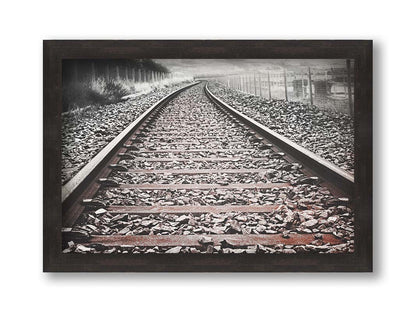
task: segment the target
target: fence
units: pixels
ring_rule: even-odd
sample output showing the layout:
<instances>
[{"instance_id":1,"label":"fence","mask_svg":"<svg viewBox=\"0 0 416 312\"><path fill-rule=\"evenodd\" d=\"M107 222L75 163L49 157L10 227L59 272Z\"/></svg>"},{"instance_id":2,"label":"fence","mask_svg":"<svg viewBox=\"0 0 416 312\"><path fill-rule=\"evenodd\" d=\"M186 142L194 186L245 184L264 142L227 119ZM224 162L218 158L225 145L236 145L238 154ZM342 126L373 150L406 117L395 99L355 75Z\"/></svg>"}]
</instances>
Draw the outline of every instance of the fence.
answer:
<instances>
[{"instance_id":1,"label":"fence","mask_svg":"<svg viewBox=\"0 0 416 312\"><path fill-rule=\"evenodd\" d=\"M301 67L286 69L284 68L273 71L246 72L237 74L226 75L218 77L213 77L214 80L230 88L249 94L255 95L269 99L309 102L314 105L323 109L330 110L352 115L354 102L354 78L351 68L351 63L348 59L344 68Z\"/></svg>"}]
</instances>

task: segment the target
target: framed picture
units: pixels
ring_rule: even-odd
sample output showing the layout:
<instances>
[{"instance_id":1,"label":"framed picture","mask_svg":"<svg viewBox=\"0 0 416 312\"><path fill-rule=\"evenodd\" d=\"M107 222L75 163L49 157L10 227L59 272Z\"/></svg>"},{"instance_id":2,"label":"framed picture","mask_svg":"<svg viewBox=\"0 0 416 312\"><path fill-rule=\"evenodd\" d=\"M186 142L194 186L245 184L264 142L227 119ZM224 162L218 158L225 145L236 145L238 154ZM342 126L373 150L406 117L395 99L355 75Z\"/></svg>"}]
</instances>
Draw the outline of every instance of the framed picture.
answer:
<instances>
[{"instance_id":1,"label":"framed picture","mask_svg":"<svg viewBox=\"0 0 416 312\"><path fill-rule=\"evenodd\" d=\"M330 272L372 272L372 40L331 40L219 41L215 40L133 41L73 41L51 40L44 43L44 272L77 271L137 271L296 272L307 271Z\"/></svg>"}]
</instances>

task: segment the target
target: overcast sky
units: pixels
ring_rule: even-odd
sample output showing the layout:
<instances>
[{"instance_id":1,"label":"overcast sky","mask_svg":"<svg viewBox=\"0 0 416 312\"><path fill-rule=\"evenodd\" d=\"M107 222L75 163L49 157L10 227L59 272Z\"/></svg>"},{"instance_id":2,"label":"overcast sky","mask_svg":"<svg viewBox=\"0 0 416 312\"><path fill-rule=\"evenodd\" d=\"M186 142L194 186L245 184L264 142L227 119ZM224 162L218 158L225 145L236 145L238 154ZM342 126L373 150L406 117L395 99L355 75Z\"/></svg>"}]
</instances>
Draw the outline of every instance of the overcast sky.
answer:
<instances>
[{"instance_id":1,"label":"overcast sky","mask_svg":"<svg viewBox=\"0 0 416 312\"><path fill-rule=\"evenodd\" d=\"M282 70L283 66L290 70L291 68L301 66L306 68L307 66L316 67L345 67L346 63L344 59L320 59L316 60L300 59L285 60L283 59L156 59L155 61L164 65L172 72L195 76L200 75L219 75L229 73L236 73L250 71L261 71Z\"/></svg>"}]
</instances>

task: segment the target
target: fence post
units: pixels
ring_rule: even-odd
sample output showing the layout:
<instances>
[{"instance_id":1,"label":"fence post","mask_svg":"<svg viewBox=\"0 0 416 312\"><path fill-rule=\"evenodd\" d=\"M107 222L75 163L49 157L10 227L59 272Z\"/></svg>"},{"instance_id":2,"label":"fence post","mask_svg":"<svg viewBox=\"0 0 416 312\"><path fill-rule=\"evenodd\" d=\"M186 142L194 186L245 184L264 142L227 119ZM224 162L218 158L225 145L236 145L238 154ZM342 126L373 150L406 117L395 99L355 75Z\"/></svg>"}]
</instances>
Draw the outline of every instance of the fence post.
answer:
<instances>
[{"instance_id":1,"label":"fence post","mask_svg":"<svg viewBox=\"0 0 416 312\"><path fill-rule=\"evenodd\" d=\"M257 95L257 90L256 79L256 75L254 72L253 76L254 90L254 94Z\"/></svg>"},{"instance_id":2,"label":"fence post","mask_svg":"<svg viewBox=\"0 0 416 312\"><path fill-rule=\"evenodd\" d=\"M270 72L268 72L268 86L269 100L271 100L271 89L270 76Z\"/></svg>"},{"instance_id":3,"label":"fence post","mask_svg":"<svg viewBox=\"0 0 416 312\"><path fill-rule=\"evenodd\" d=\"M311 74L310 67L308 67L308 72L309 84L310 100L311 105L313 105L313 101L312 86Z\"/></svg>"},{"instance_id":4,"label":"fence post","mask_svg":"<svg viewBox=\"0 0 416 312\"><path fill-rule=\"evenodd\" d=\"M304 100L305 96L305 92L304 79L304 75L303 73L301 77L302 81L302 97Z\"/></svg>"},{"instance_id":5,"label":"fence post","mask_svg":"<svg viewBox=\"0 0 416 312\"><path fill-rule=\"evenodd\" d=\"M328 72L329 71L325 70L325 75L326 89L326 93L328 93L328 90L329 92L330 94L330 90L329 91L328 89Z\"/></svg>"},{"instance_id":6,"label":"fence post","mask_svg":"<svg viewBox=\"0 0 416 312\"><path fill-rule=\"evenodd\" d=\"M132 80L135 84L136 81L135 68L135 67L132 67Z\"/></svg>"},{"instance_id":7,"label":"fence post","mask_svg":"<svg viewBox=\"0 0 416 312\"><path fill-rule=\"evenodd\" d=\"M351 85L351 77L350 73L351 69L350 59L348 59L346 60L347 70L347 76L348 94L349 103L350 113L351 117L353 117L353 113L354 109L353 108L352 94Z\"/></svg>"},{"instance_id":8,"label":"fence post","mask_svg":"<svg viewBox=\"0 0 416 312\"><path fill-rule=\"evenodd\" d=\"M284 68L284 84L285 96L285 100L288 101L288 98L287 85L286 69L287 68Z\"/></svg>"},{"instance_id":9,"label":"fence post","mask_svg":"<svg viewBox=\"0 0 416 312\"><path fill-rule=\"evenodd\" d=\"M262 97L262 77L260 72L259 75L259 96Z\"/></svg>"},{"instance_id":10,"label":"fence post","mask_svg":"<svg viewBox=\"0 0 416 312\"><path fill-rule=\"evenodd\" d=\"M125 71L125 80L128 81L129 80L128 73L128 67L126 64Z\"/></svg>"},{"instance_id":11,"label":"fence post","mask_svg":"<svg viewBox=\"0 0 416 312\"><path fill-rule=\"evenodd\" d=\"M119 82L120 79L120 74L119 67L120 66L116 65L116 77Z\"/></svg>"}]
</instances>

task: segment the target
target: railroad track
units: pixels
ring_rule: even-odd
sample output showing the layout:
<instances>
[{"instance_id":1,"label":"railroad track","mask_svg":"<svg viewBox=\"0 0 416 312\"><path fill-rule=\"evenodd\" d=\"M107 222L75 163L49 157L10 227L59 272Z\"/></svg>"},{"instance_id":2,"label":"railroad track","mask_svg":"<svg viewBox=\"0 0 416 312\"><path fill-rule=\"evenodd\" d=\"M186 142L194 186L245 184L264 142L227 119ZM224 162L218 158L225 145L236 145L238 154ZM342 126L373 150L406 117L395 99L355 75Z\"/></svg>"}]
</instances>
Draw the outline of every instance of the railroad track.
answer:
<instances>
[{"instance_id":1,"label":"railroad track","mask_svg":"<svg viewBox=\"0 0 416 312\"><path fill-rule=\"evenodd\" d=\"M188 86L171 94L153 106L127 128L102 151L70 181L62 189L63 220L63 252L102 253L251 253L350 252L354 251L354 232L352 202L353 177L349 174L240 113L214 96L204 83Z\"/></svg>"}]
</instances>

